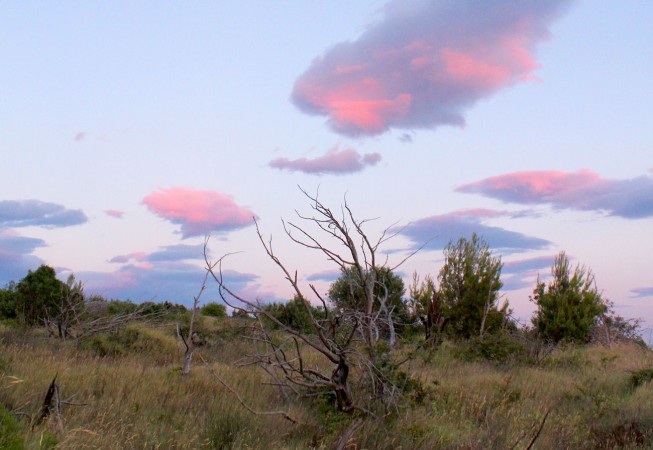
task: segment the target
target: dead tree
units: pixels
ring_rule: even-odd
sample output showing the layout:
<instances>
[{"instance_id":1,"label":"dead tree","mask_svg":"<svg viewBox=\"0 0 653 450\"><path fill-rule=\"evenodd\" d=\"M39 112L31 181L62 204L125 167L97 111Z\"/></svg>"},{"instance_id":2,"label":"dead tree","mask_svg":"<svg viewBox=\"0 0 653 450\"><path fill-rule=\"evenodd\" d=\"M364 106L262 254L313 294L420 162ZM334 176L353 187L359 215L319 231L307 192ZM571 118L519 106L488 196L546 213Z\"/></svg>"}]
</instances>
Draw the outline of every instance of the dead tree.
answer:
<instances>
[{"instance_id":1,"label":"dead tree","mask_svg":"<svg viewBox=\"0 0 653 450\"><path fill-rule=\"evenodd\" d=\"M100 333L114 331L136 320L157 320L166 313L164 311L148 312L147 304L138 305L133 311L112 315L97 316L89 312L87 301L82 282L75 282L75 278L72 274L63 286L60 301L56 312L53 316L49 316L46 310L42 319L48 336L64 340L70 339L80 342Z\"/></svg>"},{"instance_id":2,"label":"dead tree","mask_svg":"<svg viewBox=\"0 0 653 450\"><path fill-rule=\"evenodd\" d=\"M201 343L199 336L194 330L194 324L200 298L206 287L206 283L209 275L209 271L206 271L202 284L197 296L194 297L194 301L192 309L187 337L184 336L178 322L177 327L177 334L184 346L184 352L182 366L182 375L187 376L190 372L191 363L194 352ZM208 242L208 238L205 243L205 249Z\"/></svg>"},{"instance_id":3,"label":"dead tree","mask_svg":"<svg viewBox=\"0 0 653 450\"><path fill-rule=\"evenodd\" d=\"M379 325L389 328L391 344L395 340L392 311L386 304L387 292L379 297L375 293L375 286L384 283L377 279L377 251L381 245L396 234L389 234L389 228L383 231L380 238L375 241L370 240L363 228L367 220L356 220L346 200L338 217L315 197L301 190L310 201L313 215L307 216L297 213L298 218L317 230L319 237L297 223L282 221L287 236L295 243L321 253L343 270L353 270L362 284L361 309L339 310L329 307L313 284L308 287L324 309L324 318L316 318L308 299L299 285L297 271L291 272L274 253L271 239L265 240L255 219L257 235L267 255L279 268L304 306L315 334L304 333L281 322L257 301L249 299L232 290L224 281L222 267L226 255L216 261L209 260L206 244L204 253L207 271L217 283L221 297L226 304L238 311L244 311L259 319L255 334L250 337L255 346L255 352L243 360L242 365L254 364L262 368L273 378L273 382L284 394L311 395L327 392L333 393L338 410L346 412L361 411L374 415L366 406L356 401L350 389L350 375L353 367L357 368L359 376L365 373L372 379L372 395L397 390L377 387L393 383L375 364L373 352L361 351L354 343L359 332L364 346L371 349L379 338ZM308 368L302 355L304 347L319 353L333 368L330 376L314 366ZM281 330L283 338L274 337L266 330L265 323L271 323ZM335 245L325 244L328 239Z\"/></svg>"},{"instance_id":4,"label":"dead tree","mask_svg":"<svg viewBox=\"0 0 653 450\"><path fill-rule=\"evenodd\" d=\"M75 276L70 274L66 283L62 284L59 303L54 317L50 317L47 310L45 310L43 320L48 336L55 337L65 340L69 338L77 338L76 334L72 328L77 327L79 328L82 322L80 318L83 314L85 306L85 298L83 286L81 282L75 282Z\"/></svg>"},{"instance_id":5,"label":"dead tree","mask_svg":"<svg viewBox=\"0 0 653 450\"><path fill-rule=\"evenodd\" d=\"M316 226L316 230L322 234L320 238L308 231L306 227L293 222L283 222L285 232L292 241L304 247L319 251L344 272L351 270L356 276L356 282L361 284L355 287L353 280L350 288L352 297L356 296L355 291L363 292L360 299L361 309L353 312L359 315L362 334L367 345L373 345L379 338L379 321L383 320L390 330L394 329L391 318L384 303L387 298L387 290L382 280L378 279L378 268L386 265L377 260L377 253L381 245L398 234L400 230L390 233L392 226L385 229L376 241L370 240L363 227L369 220L357 220L346 200L339 216L313 196L302 190L303 194L311 201L313 216L306 216L296 212L299 219L310 225ZM344 251L336 251L322 242L329 238L337 247L344 247ZM420 247L389 270L393 271L423 247ZM386 313L382 316L374 311L377 303L381 309L385 308ZM385 296L375 294L378 285L385 289Z\"/></svg>"}]
</instances>

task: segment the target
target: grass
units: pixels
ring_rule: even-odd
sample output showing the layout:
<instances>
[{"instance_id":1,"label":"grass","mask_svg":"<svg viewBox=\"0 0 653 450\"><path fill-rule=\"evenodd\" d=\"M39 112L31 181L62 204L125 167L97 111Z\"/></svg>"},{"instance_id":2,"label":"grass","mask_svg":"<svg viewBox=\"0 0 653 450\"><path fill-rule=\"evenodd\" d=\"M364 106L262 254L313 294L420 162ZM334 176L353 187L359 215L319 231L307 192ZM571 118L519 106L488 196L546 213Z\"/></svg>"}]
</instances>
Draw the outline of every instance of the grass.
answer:
<instances>
[{"instance_id":1,"label":"grass","mask_svg":"<svg viewBox=\"0 0 653 450\"><path fill-rule=\"evenodd\" d=\"M26 333L0 325L0 448L105 448L109 449L138 448L184 449L199 448L333 448L349 428L356 424L346 448L462 449L527 448L548 412L535 449L574 448L578 449L653 448L653 352L633 344L616 344L611 348L594 346L558 348L538 365L515 361L498 364L464 357L468 352L457 344L445 343L436 349L415 350L416 343L407 343L399 352L412 352L412 358L401 368L420 381L406 406L381 421L338 413L327 396L286 402L273 387L262 384L270 380L254 367L239 367L234 363L250 349L251 343L239 337L247 325L244 321L203 317L197 328L208 343L198 350L220 377L227 380L255 410L285 409L300 422L295 425L279 416L251 415L211 374L196 357L189 377L181 379L181 348L176 339L174 324L134 324L114 335L101 335L80 345L45 338L38 330ZM63 433L47 420L31 429L28 417L37 413L49 384L56 373L63 399L76 395L62 409Z\"/></svg>"}]
</instances>

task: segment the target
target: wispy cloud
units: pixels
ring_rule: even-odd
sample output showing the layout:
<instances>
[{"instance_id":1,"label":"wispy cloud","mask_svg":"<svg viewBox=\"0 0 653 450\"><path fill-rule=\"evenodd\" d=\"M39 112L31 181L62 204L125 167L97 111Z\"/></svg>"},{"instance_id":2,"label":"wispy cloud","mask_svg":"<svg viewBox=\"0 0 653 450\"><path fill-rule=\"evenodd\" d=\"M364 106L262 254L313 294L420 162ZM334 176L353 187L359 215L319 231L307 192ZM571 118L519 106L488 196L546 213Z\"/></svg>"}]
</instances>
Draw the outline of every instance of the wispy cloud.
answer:
<instances>
[{"instance_id":1,"label":"wispy cloud","mask_svg":"<svg viewBox=\"0 0 653 450\"><path fill-rule=\"evenodd\" d=\"M634 295L635 298L653 297L653 286L649 286L651 287L645 287L632 289L631 291Z\"/></svg>"},{"instance_id":2,"label":"wispy cloud","mask_svg":"<svg viewBox=\"0 0 653 450\"><path fill-rule=\"evenodd\" d=\"M464 112L480 100L516 83L534 79L533 73L538 67L533 54L536 45L549 36L548 27L561 13L568 0L525 0L517 2L510 0L479 1L473 0L412 1L394 0L387 3L382 19L370 26L357 40L339 43L317 58L295 83L292 94L293 103L306 113L325 116L334 131L351 136L380 134L391 128L431 128L441 125L464 125Z\"/></svg>"},{"instance_id":3,"label":"wispy cloud","mask_svg":"<svg viewBox=\"0 0 653 450\"><path fill-rule=\"evenodd\" d=\"M118 263L126 263L132 261L158 262L165 261L181 261L188 260L203 261L204 244L192 245L179 244L177 245L165 246L158 250L150 253L142 252L137 252L124 255L119 255L112 258L109 262Z\"/></svg>"},{"instance_id":4,"label":"wispy cloud","mask_svg":"<svg viewBox=\"0 0 653 450\"><path fill-rule=\"evenodd\" d=\"M213 191L192 189L180 187L175 187L168 189L161 189L145 197L142 202L151 212L164 219L181 226L181 233L184 238L193 236L210 234L212 232L223 232L235 230L251 225L254 213L250 210L235 203L231 196Z\"/></svg>"},{"instance_id":5,"label":"wispy cloud","mask_svg":"<svg viewBox=\"0 0 653 450\"><path fill-rule=\"evenodd\" d=\"M549 255L547 256L541 256L518 260L508 261L504 262L502 273L505 274L518 274L526 272L533 272L537 273L540 271L551 267L555 260L556 255Z\"/></svg>"},{"instance_id":6,"label":"wispy cloud","mask_svg":"<svg viewBox=\"0 0 653 450\"><path fill-rule=\"evenodd\" d=\"M501 228L484 224L485 220L501 217L514 217L512 213L483 209L470 209L457 211L442 215L437 215L424 218L411 223L399 233L411 240L416 247L421 245L428 241L426 248L435 250L444 248L450 240L455 242L462 237L470 239L474 232L483 238L493 250L497 250L507 253L512 253L530 250L545 249L552 243L546 240Z\"/></svg>"},{"instance_id":7,"label":"wispy cloud","mask_svg":"<svg viewBox=\"0 0 653 450\"><path fill-rule=\"evenodd\" d=\"M309 281L322 281L331 282L336 280L340 276L341 272L338 270L328 270L309 275L306 279Z\"/></svg>"},{"instance_id":8,"label":"wispy cloud","mask_svg":"<svg viewBox=\"0 0 653 450\"><path fill-rule=\"evenodd\" d=\"M512 203L527 204L549 204L554 207L590 211L606 211L609 215L632 219L653 216L653 176L647 175L629 179L606 179L587 169L574 172L558 171L533 171L517 172L491 177L455 188L457 192L474 193Z\"/></svg>"},{"instance_id":9,"label":"wispy cloud","mask_svg":"<svg viewBox=\"0 0 653 450\"><path fill-rule=\"evenodd\" d=\"M110 298L139 301L155 300L160 301L168 300L189 306L200 289L205 272L202 266L204 246L180 244L162 247L152 252L138 252L112 257L109 262L121 265L113 272L82 272L76 273L77 278L84 281L88 291ZM237 292L255 292L258 275L231 270L226 270L222 273L225 284ZM209 279L206 292L201 296L205 302L220 301L217 285L214 280Z\"/></svg>"},{"instance_id":10,"label":"wispy cloud","mask_svg":"<svg viewBox=\"0 0 653 450\"><path fill-rule=\"evenodd\" d=\"M302 158L291 160L283 157L275 159L269 162L269 166L280 170L297 171L309 174L321 175L324 174L333 174L340 175L353 173L361 171L367 167L376 165L381 159L380 153L368 153L362 155L354 150L350 149L340 150L336 147L321 156L312 159L306 158Z\"/></svg>"},{"instance_id":11,"label":"wispy cloud","mask_svg":"<svg viewBox=\"0 0 653 450\"><path fill-rule=\"evenodd\" d=\"M525 288L534 288L538 277L542 271L548 271L555 259L555 255L549 255L504 262L502 270L502 279L504 283L503 290L508 291L513 290L517 290Z\"/></svg>"},{"instance_id":12,"label":"wispy cloud","mask_svg":"<svg viewBox=\"0 0 653 450\"><path fill-rule=\"evenodd\" d=\"M123 217L125 213L123 211L115 210L105 210L104 213L109 216L111 217L118 218L123 218Z\"/></svg>"},{"instance_id":13,"label":"wispy cloud","mask_svg":"<svg viewBox=\"0 0 653 450\"><path fill-rule=\"evenodd\" d=\"M72 210L58 204L40 201L40 200L31 199L29 200L8 200L0 201L0 227L13 228L32 226L38 226L48 228L53 228L66 227L86 223L88 220L85 214L80 210Z\"/></svg>"}]
</instances>

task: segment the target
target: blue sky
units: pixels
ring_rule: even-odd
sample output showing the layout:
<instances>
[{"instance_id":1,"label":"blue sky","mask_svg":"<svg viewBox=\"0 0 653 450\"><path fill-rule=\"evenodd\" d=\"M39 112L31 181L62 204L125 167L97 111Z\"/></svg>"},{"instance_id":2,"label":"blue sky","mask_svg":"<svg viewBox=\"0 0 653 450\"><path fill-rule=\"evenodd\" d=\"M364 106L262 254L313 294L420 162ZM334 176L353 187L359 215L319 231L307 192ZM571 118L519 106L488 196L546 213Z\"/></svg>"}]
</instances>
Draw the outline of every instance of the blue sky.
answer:
<instances>
[{"instance_id":1,"label":"blue sky","mask_svg":"<svg viewBox=\"0 0 653 450\"><path fill-rule=\"evenodd\" d=\"M265 299L289 297L290 290L259 244L251 219L255 214L265 235L273 237L277 254L306 281L325 289L334 269L322 258L286 240L280 220L310 208L298 185L336 209L346 199L359 218L378 217L367 230L373 236L397 221L407 227L385 247L392 262L431 237L430 245L404 265L401 273L438 274L445 242L477 231L504 260L504 295L524 320L533 310L528 298L539 272L545 278L555 255L561 250L594 270L598 286L626 317L653 318L653 126L652 2L645 1L371 1L352 2L4 2L0 7L0 148L0 283L18 279L42 263L54 266L62 277L73 271L89 291L113 298L168 300L189 304L202 279L202 244L209 233L212 256L238 251L226 261L232 285L248 295Z\"/></svg>"}]
</instances>

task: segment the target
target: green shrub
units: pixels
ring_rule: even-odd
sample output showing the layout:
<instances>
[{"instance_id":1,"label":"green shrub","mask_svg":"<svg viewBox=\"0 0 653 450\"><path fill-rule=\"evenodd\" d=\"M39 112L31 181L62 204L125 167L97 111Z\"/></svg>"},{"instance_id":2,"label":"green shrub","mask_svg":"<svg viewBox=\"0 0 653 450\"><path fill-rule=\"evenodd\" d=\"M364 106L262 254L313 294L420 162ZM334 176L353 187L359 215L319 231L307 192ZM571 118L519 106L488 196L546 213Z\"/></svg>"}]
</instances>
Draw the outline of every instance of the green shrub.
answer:
<instances>
[{"instance_id":1,"label":"green shrub","mask_svg":"<svg viewBox=\"0 0 653 450\"><path fill-rule=\"evenodd\" d=\"M110 315L120 315L132 313L139 307L130 300L123 301L119 300L110 300L107 306L107 310Z\"/></svg>"},{"instance_id":2,"label":"green shrub","mask_svg":"<svg viewBox=\"0 0 653 450\"><path fill-rule=\"evenodd\" d=\"M607 305L596 286L594 276L591 270L579 265L572 272L568 257L562 251L556 258L551 270L553 280L546 285L538 280L531 299L537 306L537 310L532 322L542 337L549 339L556 343L563 340L579 342L587 342L590 336L590 332L600 316L607 311Z\"/></svg>"},{"instance_id":3,"label":"green shrub","mask_svg":"<svg viewBox=\"0 0 653 450\"><path fill-rule=\"evenodd\" d=\"M265 306L265 310L281 323L287 326L303 333L315 333L315 330L304 302L300 297L296 296L293 299L285 303L271 303ZM316 320L324 319L324 311L320 308L309 305L311 313ZM266 321L271 322L268 318Z\"/></svg>"},{"instance_id":4,"label":"green shrub","mask_svg":"<svg viewBox=\"0 0 653 450\"><path fill-rule=\"evenodd\" d=\"M649 368L647 369L643 369L635 372L631 374L630 381L631 387L634 389L647 383L653 380L653 368Z\"/></svg>"},{"instance_id":5,"label":"green shrub","mask_svg":"<svg viewBox=\"0 0 653 450\"><path fill-rule=\"evenodd\" d=\"M141 354L147 356L156 362L163 364L171 362L177 356L178 346L174 337L165 334L162 330L139 326L132 325L114 331L110 333L100 333L95 335L83 342L82 347L89 351L95 356L103 358L105 357L114 358L129 354Z\"/></svg>"},{"instance_id":6,"label":"green shrub","mask_svg":"<svg viewBox=\"0 0 653 450\"><path fill-rule=\"evenodd\" d=\"M0 319L14 319L17 317L16 312L16 299L15 284L9 283L4 289L0 289Z\"/></svg>"},{"instance_id":7,"label":"green shrub","mask_svg":"<svg viewBox=\"0 0 653 450\"><path fill-rule=\"evenodd\" d=\"M17 421L5 407L0 404L0 448L8 450L21 450L25 448L23 437L21 435L21 428Z\"/></svg>"},{"instance_id":8,"label":"green shrub","mask_svg":"<svg viewBox=\"0 0 653 450\"><path fill-rule=\"evenodd\" d=\"M203 306L200 311L202 315L220 318L224 318L227 317L226 306L222 304L214 302L212 302Z\"/></svg>"},{"instance_id":9,"label":"green shrub","mask_svg":"<svg viewBox=\"0 0 653 450\"><path fill-rule=\"evenodd\" d=\"M522 359L525 355L525 349L523 344L514 338L509 332L503 330L496 333L489 334L487 333L481 337L477 336L460 343L459 347L454 351L455 355L464 360L468 361L479 360L487 360L497 364L505 364L511 359Z\"/></svg>"}]
</instances>

